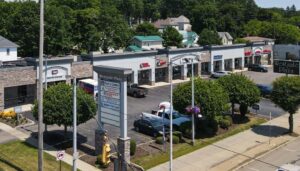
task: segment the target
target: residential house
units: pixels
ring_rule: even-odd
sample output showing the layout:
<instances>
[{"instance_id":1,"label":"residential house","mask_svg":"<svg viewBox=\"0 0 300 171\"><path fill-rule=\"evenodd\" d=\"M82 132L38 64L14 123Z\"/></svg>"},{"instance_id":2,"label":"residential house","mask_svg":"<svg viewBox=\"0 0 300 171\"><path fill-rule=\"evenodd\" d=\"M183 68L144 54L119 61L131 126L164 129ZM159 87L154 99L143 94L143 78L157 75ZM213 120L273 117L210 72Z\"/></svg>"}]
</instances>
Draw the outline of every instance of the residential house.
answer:
<instances>
[{"instance_id":1,"label":"residential house","mask_svg":"<svg viewBox=\"0 0 300 171\"><path fill-rule=\"evenodd\" d=\"M163 32L166 27L172 27L176 29L183 37L183 39L182 44L186 47L191 47L198 46L197 43L199 37L196 33L191 31L192 25L191 27L190 21L188 18L182 15L176 18L169 18L162 20L157 20L157 21L153 23L155 27L159 29L160 32Z\"/></svg>"},{"instance_id":2,"label":"residential house","mask_svg":"<svg viewBox=\"0 0 300 171\"><path fill-rule=\"evenodd\" d=\"M17 51L18 45L5 38L1 36L0 37L0 60L1 62L16 61L17 59Z\"/></svg>"},{"instance_id":3,"label":"residential house","mask_svg":"<svg viewBox=\"0 0 300 171\"><path fill-rule=\"evenodd\" d=\"M221 38L222 44L223 45L232 45L233 43L233 39L231 35L227 32L218 32L219 37Z\"/></svg>"},{"instance_id":4,"label":"residential house","mask_svg":"<svg viewBox=\"0 0 300 171\"><path fill-rule=\"evenodd\" d=\"M132 40L131 41L131 45L125 49L127 50L125 51L131 51L135 52L151 50L161 49L163 48L162 41L163 43L163 39L159 36L134 36Z\"/></svg>"},{"instance_id":5,"label":"residential house","mask_svg":"<svg viewBox=\"0 0 300 171\"><path fill-rule=\"evenodd\" d=\"M247 42L254 43L264 43L266 45L274 45L275 43L275 39L268 38L255 36L250 36L242 38L243 39L247 41Z\"/></svg>"}]
</instances>

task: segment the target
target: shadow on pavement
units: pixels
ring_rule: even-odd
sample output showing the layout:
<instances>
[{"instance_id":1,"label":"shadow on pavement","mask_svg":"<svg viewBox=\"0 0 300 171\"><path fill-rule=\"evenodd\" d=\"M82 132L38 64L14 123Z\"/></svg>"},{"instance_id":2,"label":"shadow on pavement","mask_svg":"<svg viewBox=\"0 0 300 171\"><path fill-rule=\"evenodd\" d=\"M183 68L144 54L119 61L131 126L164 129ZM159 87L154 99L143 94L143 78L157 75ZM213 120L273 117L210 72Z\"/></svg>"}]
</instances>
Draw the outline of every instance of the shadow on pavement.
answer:
<instances>
[{"instance_id":1,"label":"shadow on pavement","mask_svg":"<svg viewBox=\"0 0 300 171\"><path fill-rule=\"evenodd\" d=\"M251 130L257 134L265 136L273 137L277 137L284 134L288 132L288 129L282 127L271 125L261 125L256 127L255 127L251 129Z\"/></svg>"}]
</instances>

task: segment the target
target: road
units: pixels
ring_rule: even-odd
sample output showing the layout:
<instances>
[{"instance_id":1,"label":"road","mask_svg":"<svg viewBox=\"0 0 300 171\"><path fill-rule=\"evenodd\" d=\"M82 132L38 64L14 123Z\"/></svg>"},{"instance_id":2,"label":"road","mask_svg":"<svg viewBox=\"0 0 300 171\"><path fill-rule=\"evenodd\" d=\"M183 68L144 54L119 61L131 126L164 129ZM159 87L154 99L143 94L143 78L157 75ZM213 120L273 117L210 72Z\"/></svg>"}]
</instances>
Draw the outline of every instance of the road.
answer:
<instances>
[{"instance_id":1,"label":"road","mask_svg":"<svg viewBox=\"0 0 300 171\"><path fill-rule=\"evenodd\" d=\"M299 146L300 142L300 138L295 139L297 140L291 142L284 146L261 157L241 168L237 170L240 171L275 171L278 167L288 163L300 166L300 150Z\"/></svg>"},{"instance_id":2,"label":"road","mask_svg":"<svg viewBox=\"0 0 300 171\"><path fill-rule=\"evenodd\" d=\"M133 121L140 117L141 112L151 112L151 110L156 109L159 103L163 101L168 101L170 92L169 86L163 86L150 89L146 98L135 98L128 96L128 136L137 141L137 143L142 143L147 142L152 140L152 138L148 136L138 133L133 130ZM84 142L94 147L95 136L95 132L94 132L98 125L95 119L92 119L87 122L78 126L78 136L81 142ZM266 73L252 72L244 72L245 75L252 79L255 83L266 84L271 84L274 79L282 75L283 74L279 74L271 72ZM268 117L270 112L272 112L272 116L276 117L284 114L284 111L277 107L269 100L263 98L260 102L261 110L257 112ZM109 125L104 125L104 129L108 130L109 136L115 143L119 135L119 128L114 127ZM53 126L49 126L48 129L53 132L55 131L58 133L63 134L63 127ZM37 132L37 125L33 125L25 129L30 132ZM30 117L31 113L26 116ZM250 110L254 113L256 111ZM70 137L72 136L70 133Z\"/></svg>"}]
</instances>

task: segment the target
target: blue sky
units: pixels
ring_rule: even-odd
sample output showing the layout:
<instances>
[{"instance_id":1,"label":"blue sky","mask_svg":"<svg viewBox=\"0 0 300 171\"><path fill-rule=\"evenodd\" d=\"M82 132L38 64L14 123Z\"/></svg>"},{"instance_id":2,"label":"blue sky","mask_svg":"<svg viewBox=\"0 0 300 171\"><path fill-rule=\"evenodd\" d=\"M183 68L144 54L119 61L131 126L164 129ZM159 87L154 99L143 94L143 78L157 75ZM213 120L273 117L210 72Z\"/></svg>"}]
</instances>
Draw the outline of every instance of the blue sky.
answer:
<instances>
[{"instance_id":1,"label":"blue sky","mask_svg":"<svg viewBox=\"0 0 300 171\"><path fill-rule=\"evenodd\" d=\"M300 10L300 0L255 0L258 6L267 8L272 7L276 7L287 8L285 7L290 6L294 4L296 6L297 10Z\"/></svg>"}]
</instances>

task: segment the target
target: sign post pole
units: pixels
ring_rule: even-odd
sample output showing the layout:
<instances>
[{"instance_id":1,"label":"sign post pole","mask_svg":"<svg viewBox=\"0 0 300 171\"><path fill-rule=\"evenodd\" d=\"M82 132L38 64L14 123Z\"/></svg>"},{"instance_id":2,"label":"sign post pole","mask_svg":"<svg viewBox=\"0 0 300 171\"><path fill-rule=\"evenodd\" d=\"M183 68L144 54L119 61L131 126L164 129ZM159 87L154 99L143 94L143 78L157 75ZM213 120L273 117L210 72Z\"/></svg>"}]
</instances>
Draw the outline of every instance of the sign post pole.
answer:
<instances>
[{"instance_id":1,"label":"sign post pole","mask_svg":"<svg viewBox=\"0 0 300 171\"><path fill-rule=\"evenodd\" d=\"M94 66L94 70L98 75L98 84L99 88L98 99L98 116L101 123L112 125L120 128L120 135L117 142L119 147L117 148L118 152L119 160L121 164L121 171L127 171L127 166L130 162L130 139L127 135L127 76L132 73L132 69L119 68L115 67L103 66ZM101 140L97 140L97 135L95 141L96 153L100 151L102 146L98 144L102 142ZM100 146L100 150L97 150Z\"/></svg>"}]
</instances>

